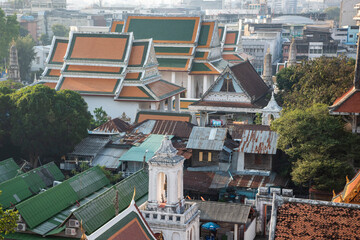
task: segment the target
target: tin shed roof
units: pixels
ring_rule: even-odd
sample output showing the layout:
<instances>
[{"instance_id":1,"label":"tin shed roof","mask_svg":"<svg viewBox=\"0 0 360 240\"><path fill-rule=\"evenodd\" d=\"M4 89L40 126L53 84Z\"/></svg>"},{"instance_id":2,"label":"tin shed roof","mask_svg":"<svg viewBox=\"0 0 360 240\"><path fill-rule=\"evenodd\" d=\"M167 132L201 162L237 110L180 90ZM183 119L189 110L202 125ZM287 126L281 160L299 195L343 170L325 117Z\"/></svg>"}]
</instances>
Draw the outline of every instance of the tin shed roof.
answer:
<instances>
[{"instance_id":1,"label":"tin shed roof","mask_svg":"<svg viewBox=\"0 0 360 240\"><path fill-rule=\"evenodd\" d=\"M228 129L226 128L221 128L199 127L193 127L193 128L188 141L187 148L196 149L221 151L223 148L225 140L227 136L227 133Z\"/></svg>"},{"instance_id":2,"label":"tin shed roof","mask_svg":"<svg viewBox=\"0 0 360 240\"><path fill-rule=\"evenodd\" d=\"M241 138L240 141L239 151L242 152L248 153L263 154L276 154L278 134L277 133L272 131L244 130Z\"/></svg>"}]
</instances>

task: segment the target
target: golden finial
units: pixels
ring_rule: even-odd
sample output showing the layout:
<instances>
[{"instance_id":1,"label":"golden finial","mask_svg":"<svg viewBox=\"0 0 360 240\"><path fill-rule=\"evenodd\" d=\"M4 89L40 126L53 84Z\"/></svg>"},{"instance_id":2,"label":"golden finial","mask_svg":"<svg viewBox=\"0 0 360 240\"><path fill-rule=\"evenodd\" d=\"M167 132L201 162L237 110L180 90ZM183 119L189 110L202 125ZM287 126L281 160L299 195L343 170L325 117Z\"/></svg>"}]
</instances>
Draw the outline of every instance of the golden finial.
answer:
<instances>
[{"instance_id":1,"label":"golden finial","mask_svg":"<svg viewBox=\"0 0 360 240\"><path fill-rule=\"evenodd\" d=\"M83 228L82 221L81 219L80 228L80 229L82 233L80 240L87 240L87 237Z\"/></svg>"},{"instance_id":2,"label":"golden finial","mask_svg":"<svg viewBox=\"0 0 360 240\"><path fill-rule=\"evenodd\" d=\"M348 176L346 176L346 184L350 183L349 182Z\"/></svg>"},{"instance_id":3,"label":"golden finial","mask_svg":"<svg viewBox=\"0 0 360 240\"><path fill-rule=\"evenodd\" d=\"M340 198L341 202L344 202L344 200L341 194L340 193Z\"/></svg>"},{"instance_id":4,"label":"golden finial","mask_svg":"<svg viewBox=\"0 0 360 240\"><path fill-rule=\"evenodd\" d=\"M132 199L132 201L135 201L136 189L136 187L134 187L134 191Z\"/></svg>"},{"instance_id":5,"label":"golden finial","mask_svg":"<svg viewBox=\"0 0 360 240\"><path fill-rule=\"evenodd\" d=\"M333 199L336 195L334 189L333 191Z\"/></svg>"}]
</instances>

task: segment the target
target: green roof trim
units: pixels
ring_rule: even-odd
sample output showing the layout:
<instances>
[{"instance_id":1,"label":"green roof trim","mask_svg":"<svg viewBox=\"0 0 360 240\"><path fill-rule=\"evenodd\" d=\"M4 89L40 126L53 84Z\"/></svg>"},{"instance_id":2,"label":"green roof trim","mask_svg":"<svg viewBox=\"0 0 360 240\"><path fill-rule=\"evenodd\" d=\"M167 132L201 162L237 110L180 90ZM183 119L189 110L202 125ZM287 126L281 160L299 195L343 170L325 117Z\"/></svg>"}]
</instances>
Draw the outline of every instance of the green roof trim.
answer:
<instances>
[{"instance_id":1,"label":"green roof trim","mask_svg":"<svg viewBox=\"0 0 360 240\"><path fill-rule=\"evenodd\" d=\"M190 59L184 59L166 58L157 58L158 64L159 62L159 67L166 68L178 68L185 69L189 60Z\"/></svg>"},{"instance_id":2,"label":"green roof trim","mask_svg":"<svg viewBox=\"0 0 360 240\"><path fill-rule=\"evenodd\" d=\"M0 162L0 183L15 177L19 172L21 174L22 172L19 167L12 158L10 158Z\"/></svg>"},{"instance_id":3,"label":"green roof trim","mask_svg":"<svg viewBox=\"0 0 360 240\"><path fill-rule=\"evenodd\" d=\"M224 34L225 27L221 26L222 27L218 27L218 30L221 34L219 36L220 41L222 41Z\"/></svg>"},{"instance_id":4,"label":"green roof trim","mask_svg":"<svg viewBox=\"0 0 360 240\"><path fill-rule=\"evenodd\" d=\"M99 61L119 62L124 62L127 53L130 40L130 35L120 34L98 34L90 33L86 34L82 33L73 33L73 35L70 42L69 43L68 53L66 57L67 60L82 60L98 62ZM85 37L92 38L92 37L99 38L122 38L126 39L126 42L123 53L120 60L116 59L99 59L79 58L75 58L71 57L74 48L75 42L78 37L81 38L81 37Z\"/></svg>"},{"instance_id":5,"label":"green roof trim","mask_svg":"<svg viewBox=\"0 0 360 240\"><path fill-rule=\"evenodd\" d=\"M156 54L161 55L162 53L175 54L190 54L192 49L192 47L155 47L155 50Z\"/></svg>"},{"instance_id":6,"label":"green roof trim","mask_svg":"<svg viewBox=\"0 0 360 240\"><path fill-rule=\"evenodd\" d=\"M55 42L54 47L50 50L52 50L50 59L48 63L49 64L61 64L62 66L63 62L57 62L53 61L53 58L56 52L56 50L58 46L59 43L64 43L68 44L68 40L62 39L56 39Z\"/></svg>"},{"instance_id":7,"label":"green roof trim","mask_svg":"<svg viewBox=\"0 0 360 240\"><path fill-rule=\"evenodd\" d=\"M193 42L194 31L196 31L196 19L175 19L170 17L168 18L158 18L154 17L144 18L131 18L129 17L126 24L125 32L134 32L134 39L142 39L153 38L154 41L165 41L188 42Z\"/></svg>"},{"instance_id":8,"label":"green roof trim","mask_svg":"<svg viewBox=\"0 0 360 240\"><path fill-rule=\"evenodd\" d=\"M12 204L16 204L38 193L43 189L53 185L53 181L60 181L64 180L64 176L58 167L52 162L45 165L35 169L4 182L0 183L0 190L3 192L0 196L0 204L5 208L9 208Z\"/></svg>"},{"instance_id":9,"label":"green roof trim","mask_svg":"<svg viewBox=\"0 0 360 240\"><path fill-rule=\"evenodd\" d=\"M143 160L144 155L147 163L151 158L152 158L157 150L158 150L165 135L153 134L151 134L145 141L138 146L135 146L129 149L126 153L121 156L119 160L122 161L142 162ZM173 136L170 135L169 138L171 139ZM145 152L148 151L147 153Z\"/></svg>"},{"instance_id":10,"label":"green roof trim","mask_svg":"<svg viewBox=\"0 0 360 240\"><path fill-rule=\"evenodd\" d=\"M144 62L145 62L148 50L149 45L149 41L143 41L141 42L133 42L132 46L134 47L135 46L144 46L144 50L142 55L142 59L140 64L132 65L134 64L129 64L128 67L142 67L144 66Z\"/></svg>"},{"instance_id":11,"label":"green roof trim","mask_svg":"<svg viewBox=\"0 0 360 240\"><path fill-rule=\"evenodd\" d=\"M132 199L134 188L136 188L135 202L143 198L148 192L148 172L141 170L123 180L115 185L107 191L87 203L74 211L73 214L79 221L82 220L83 222L83 227L87 234L91 234L115 216L114 201L116 194L116 190L118 191L119 201L119 212L121 212L127 208Z\"/></svg>"},{"instance_id":12,"label":"green roof trim","mask_svg":"<svg viewBox=\"0 0 360 240\"><path fill-rule=\"evenodd\" d=\"M77 175L52 188L29 199L17 205L16 208L27 224L31 228L33 228L70 206L74 204L79 200L87 196L105 186L109 184L109 182L102 170L98 167L94 167Z\"/></svg>"},{"instance_id":13,"label":"green roof trim","mask_svg":"<svg viewBox=\"0 0 360 240\"><path fill-rule=\"evenodd\" d=\"M198 46L205 46L207 43L208 37L210 30L210 25L202 25L200 31L200 33L198 41Z\"/></svg>"}]
</instances>

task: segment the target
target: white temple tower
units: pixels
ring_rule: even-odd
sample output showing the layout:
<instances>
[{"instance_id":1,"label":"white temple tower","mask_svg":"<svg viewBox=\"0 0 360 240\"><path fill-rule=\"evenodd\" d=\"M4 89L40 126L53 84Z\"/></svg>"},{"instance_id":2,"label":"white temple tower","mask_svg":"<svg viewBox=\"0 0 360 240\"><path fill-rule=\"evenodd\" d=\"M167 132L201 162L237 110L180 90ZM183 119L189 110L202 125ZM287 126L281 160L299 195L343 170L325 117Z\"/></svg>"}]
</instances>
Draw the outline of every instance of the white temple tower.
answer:
<instances>
[{"instance_id":1,"label":"white temple tower","mask_svg":"<svg viewBox=\"0 0 360 240\"><path fill-rule=\"evenodd\" d=\"M176 155L177 151L173 146L167 135L162 142L154 157L148 162L149 166L149 187L148 202L142 211L142 213L149 224L154 233L162 233L165 240L199 240L199 226L200 212L197 207L196 203L186 203L183 194L183 165L185 158L182 156Z\"/></svg>"},{"instance_id":2,"label":"white temple tower","mask_svg":"<svg viewBox=\"0 0 360 240\"><path fill-rule=\"evenodd\" d=\"M272 120L276 119L280 117L280 113L282 109L277 103L274 96L274 92L272 92L272 96L267 106L262 109L262 125L266 125L270 126Z\"/></svg>"}]
</instances>

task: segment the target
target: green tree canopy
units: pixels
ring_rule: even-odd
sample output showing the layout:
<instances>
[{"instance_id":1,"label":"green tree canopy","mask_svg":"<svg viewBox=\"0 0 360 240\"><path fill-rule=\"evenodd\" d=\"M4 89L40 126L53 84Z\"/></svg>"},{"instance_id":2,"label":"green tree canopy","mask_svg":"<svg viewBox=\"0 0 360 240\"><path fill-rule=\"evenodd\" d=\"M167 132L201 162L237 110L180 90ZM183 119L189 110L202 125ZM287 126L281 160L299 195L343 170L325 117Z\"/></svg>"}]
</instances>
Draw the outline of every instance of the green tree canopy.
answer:
<instances>
[{"instance_id":1,"label":"green tree canopy","mask_svg":"<svg viewBox=\"0 0 360 240\"><path fill-rule=\"evenodd\" d=\"M35 58L35 54L34 49L35 43L32 38L30 34L25 37L21 37L16 41L16 45L18 53L18 59L20 71L20 77L22 80L26 80L28 82L32 82L30 71L31 67L31 63Z\"/></svg>"},{"instance_id":2,"label":"green tree canopy","mask_svg":"<svg viewBox=\"0 0 360 240\"><path fill-rule=\"evenodd\" d=\"M1 205L0 206L0 240L4 239L3 234L5 234L5 235L9 233L14 232L17 225L16 221L19 219L18 212L11 209L9 210L4 211ZM1 195L1 190L0 193Z\"/></svg>"},{"instance_id":3,"label":"green tree canopy","mask_svg":"<svg viewBox=\"0 0 360 240\"><path fill-rule=\"evenodd\" d=\"M65 25L57 24L53 24L51 28L54 35L54 36L63 37L68 37L69 33L69 28L64 26Z\"/></svg>"},{"instance_id":4,"label":"green tree canopy","mask_svg":"<svg viewBox=\"0 0 360 240\"><path fill-rule=\"evenodd\" d=\"M277 83L280 90L282 90L280 94L284 103L284 106L292 109L299 108L303 109L310 107L314 104L320 103L330 105L339 97L343 95L353 84L354 70L355 60L344 57L332 58L321 57L313 60L303 62L301 66L286 68L280 71L277 75Z\"/></svg>"},{"instance_id":5,"label":"green tree canopy","mask_svg":"<svg viewBox=\"0 0 360 240\"><path fill-rule=\"evenodd\" d=\"M21 88L25 86L20 82L19 82L12 80L7 80L5 81L1 81L0 84L0 88L6 88L11 91L7 92L9 93L16 90Z\"/></svg>"},{"instance_id":6,"label":"green tree canopy","mask_svg":"<svg viewBox=\"0 0 360 240\"><path fill-rule=\"evenodd\" d=\"M11 96L14 107L11 112L11 123L12 125L11 138L14 144L20 147L23 153L27 156L34 167L37 166L38 157L49 156L60 156L72 150L76 144L80 142L87 134L87 128L89 127L91 115L87 110L87 104L78 93L66 90L58 92L43 85L36 85L20 89Z\"/></svg>"},{"instance_id":7,"label":"green tree canopy","mask_svg":"<svg viewBox=\"0 0 360 240\"><path fill-rule=\"evenodd\" d=\"M271 128L279 134L278 144L278 148L285 152L290 157L290 161L294 162L292 173L293 181L298 184L304 185L308 184L308 179L314 179L315 176L326 168L333 169L334 174L320 174L324 175L316 181L313 181L314 187L321 190L333 190L327 188L333 177L337 177L336 179L341 182L350 171L352 163L360 161L357 153L359 150L359 137L344 130L344 124L339 117L329 116L327 105L321 104L316 104L304 110L300 109L290 110L285 111L280 118L272 122ZM348 171L341 172L341 168ZM334 166L328 167L332 164Z\"/></svg>"},{"instance_id":8,"label":"green tree canopy","mask_svg":"<svg viewBox=\"0 0 360 240\"><path fill-rule=\"evenodd\" d=\"M18 38L19 34L19 28L20 30L19 24L16 19L16 15L9 16L5 16L5 15L4 11L0 8L0 59L0 68L5 66L5 64L4 59L9 60L9 52L10 44L14 38L15 41Z\"/></svg>"},{"instance_id":9,"label":"green tree canopy","mask_svg":"<svg viewBox=\"0 0 360 240\"><path fill-rule=\"evenodd\" d=\"M329 20L333 20L337 22L339 22L340 12L340 8L338 7L330 7L324 10L325 14L326 13L328 21Z\"/></svg>"},{"instance_id":10,"label":"green tree canopy","mask_svg":"<svg viewBox=\"0 0 360 240\"><path fill-rule=\"evenodd\" d=\"M91 123L91 129L97 128L99 126L105 123L110 119L111 119L104 110L103 110L101 106L100 108L95 108L94 112L93 110L94 115L92 116Z\"/></svg>"}]
</instances>

